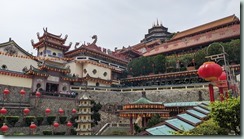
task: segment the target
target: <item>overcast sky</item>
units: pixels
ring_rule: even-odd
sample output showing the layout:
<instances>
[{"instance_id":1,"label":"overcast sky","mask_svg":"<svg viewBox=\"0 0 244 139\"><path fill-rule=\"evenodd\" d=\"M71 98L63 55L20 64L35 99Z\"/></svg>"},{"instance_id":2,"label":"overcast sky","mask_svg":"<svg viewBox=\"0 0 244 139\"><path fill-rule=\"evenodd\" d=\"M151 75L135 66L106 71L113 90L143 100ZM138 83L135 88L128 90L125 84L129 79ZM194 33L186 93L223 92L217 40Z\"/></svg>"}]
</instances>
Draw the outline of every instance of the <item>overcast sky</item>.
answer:
<instances>
[{"instance_id":1,"label":"overcast sky","mask_svg":"<svg viewBox=\"0 0 244 139\"><path fill-rule=\"evenodd\" d=\"M122 46L128 47L139 43L144 37L148 30L157 19L171 32L181 31L222 18L235 14L240 19L240 0L0 0L1 7L0 10L0 43L7 42L10 36L18 45L30 52L35 52L31 44L31 39L33 39L36 44L37 40L36 32L40 32L41 36L43 32L43 27L47 27L49 32L59 35L62 33L63 38L67 33L68 37L66 44L73 42L72 48L73 50L75 42L92 42L91 36L95 34L98 36L97 45L103 47L114 50L114 47L122 48Z\"/></svg>"}]
</instances>

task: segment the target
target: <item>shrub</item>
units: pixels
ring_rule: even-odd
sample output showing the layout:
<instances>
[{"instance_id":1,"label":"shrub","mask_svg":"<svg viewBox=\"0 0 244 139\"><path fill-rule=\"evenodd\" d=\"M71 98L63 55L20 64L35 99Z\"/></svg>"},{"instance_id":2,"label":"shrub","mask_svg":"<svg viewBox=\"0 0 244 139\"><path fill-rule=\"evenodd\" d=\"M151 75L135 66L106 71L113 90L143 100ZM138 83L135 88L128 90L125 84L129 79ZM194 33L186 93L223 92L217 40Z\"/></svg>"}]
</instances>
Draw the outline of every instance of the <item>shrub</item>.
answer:
<instances>
[{"instance_id":1,"label":"shrub","mask_svg":"<svg viewBox=\"0 0 244 139\"><path fill-rule=\"evenodd\" d=\"M19 120L19 116L6 116L7 123L12 126L14 126L17 121Z\"/></svg>"},{"instance_id":2,"label":"shrub","mask_svg":"<svg viewBox=\"0 0 244 139\"><path fill-rule=\"evenodd\" d=\"M56 118L56 116L48 116L47 119L48 124L51 125L52 125L54 121Z\"/></svg>"},{"instance_id":3,"label":"shrub","mask_svg":"<svg viewBox=\"0 0 244 139\"><path fill-rule=\"evenodd\" d=\"M37 118L36 116L37 124L39 127L42 123L44 119L44 117L38 116Z\"/></svg>"},{"instance_id":4,"label":"shrub","mask_svg":"<svg viewBox=\"0 0 244 139\"><path fill-rule=\"evenodd\" d=\"M21 132L17 132L12 135L16 136L25 135L25 134Z\"/></svg>"},{"instance_id":5,"label":"shrub","mask_svg":"<svg viewBox=\"0 0 244 139\"><path fill-rule=\"evenodd\" d=\"M54 135L65 135L66 132L54 132Z\"/></svg>"},{"instance_id":6,"label":"shrub","mask_svg":"<svg viewBox=\"0 0 244 139\"><path fill-rule=\"evenodd\" d=\"M76 133L75 129L71 129L70 134L71 135L77 135L77 131Z\"/></svg>"},{"instance_id":7,"label":"shrub","mask_svg":"<svg viewBox=\"0 0 244 139\"><path fill-rule=\"evenodd\" d=\"M52 135L52 131L50 130L43 130L43 135Z\"/></svg>"},{"instance_id":8,"label":"shrub","mask_svg":"<svg viewBox=\"0 0 244 139\"><path fill-rule=\"evenodd\" d=\"M31 122L34 122L35 118L35 116L26 116L24 120L25 120L25 124L26 126L30 126Z\"/></svg>"},{"instance_id":9,"label":"shrub","mask_svg":"<svg viewBox=\"0 0 244 139\"><path fill-rule=\"evenodd\" d=\"M61 124L65 124L67 117L68 116L60 116L59 119Z\"/></svg>"}]
</instances>

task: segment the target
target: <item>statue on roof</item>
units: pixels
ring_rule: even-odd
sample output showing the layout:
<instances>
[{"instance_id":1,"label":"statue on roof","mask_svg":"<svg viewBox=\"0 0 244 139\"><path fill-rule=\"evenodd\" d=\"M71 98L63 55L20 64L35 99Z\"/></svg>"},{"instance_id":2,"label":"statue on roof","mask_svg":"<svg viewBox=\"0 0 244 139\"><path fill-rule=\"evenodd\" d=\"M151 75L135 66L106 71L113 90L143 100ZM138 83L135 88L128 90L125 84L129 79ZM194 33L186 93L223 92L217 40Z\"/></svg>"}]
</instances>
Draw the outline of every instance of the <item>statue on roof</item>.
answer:
<instances>
[{"instance_id":1,"label":"statue on roof","mask_svg":"<svg viewBox=\"0 0 244 139\"><path fill-rule=\"evenodd\" d=\"M94 39L93 43L91 44L96 44L97 40L97 35L93 35L92 38L93 39Z\"/></svg>"}]
</instances>

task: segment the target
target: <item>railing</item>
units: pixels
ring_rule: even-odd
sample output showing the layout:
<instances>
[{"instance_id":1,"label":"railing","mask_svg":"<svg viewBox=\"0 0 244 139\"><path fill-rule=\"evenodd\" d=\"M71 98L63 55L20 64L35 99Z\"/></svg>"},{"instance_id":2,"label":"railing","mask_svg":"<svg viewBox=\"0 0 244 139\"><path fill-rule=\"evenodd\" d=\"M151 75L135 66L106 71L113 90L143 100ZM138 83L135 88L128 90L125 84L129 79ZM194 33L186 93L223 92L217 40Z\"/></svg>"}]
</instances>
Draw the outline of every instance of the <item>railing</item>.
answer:
<instances>
[{"instance_id":1,"label":"railing","mask_svg":"<svg viewBox=\"0 0 244 139\"><path fill-rule=\"evenodd\" d=\"M94 121L92 120L75 120L75 122L80 123L88 123L86 122L91 123Z\"/></svg>"},{"instance_id":2,"label":"railing","mask_svg":"<svg viewBox=\"0 0 244 139\"><path fill-rule=\"evenodd\" d=\"M72 91L80 91L84 90L95 91L113 91L126 92L137 91L154 90L160 90L171 89L169 90L178 89L183 89L200 88L207 88L209 83L195 83L193 84L187 84L171 85L154 86L148 86L132 87L104 87L90 86L86 88L85 86L71 86L70 89Z\"/></svg>"},{"instance_id":3,"label":"railing","mask_svg":"<svg viewBox=\"0 0 244 139\"><path fill-rule=\"evenodd\" d=\"M126 124L116 123L107 123L94 135L102 135L102 132L103 134L106 130L107 129L113 127L130 127L130 124Z\"/></svg>"}]
</instances>

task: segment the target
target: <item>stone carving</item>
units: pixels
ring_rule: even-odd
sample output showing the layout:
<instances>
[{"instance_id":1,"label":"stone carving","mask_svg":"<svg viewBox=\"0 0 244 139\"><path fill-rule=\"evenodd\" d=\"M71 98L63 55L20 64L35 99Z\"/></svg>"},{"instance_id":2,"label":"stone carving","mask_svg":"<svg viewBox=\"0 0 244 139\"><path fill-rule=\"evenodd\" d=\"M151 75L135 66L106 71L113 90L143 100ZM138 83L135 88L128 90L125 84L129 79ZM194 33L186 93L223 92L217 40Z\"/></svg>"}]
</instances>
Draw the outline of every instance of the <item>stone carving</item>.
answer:
<instances>
[{"instance_id":1,"label":"stone carving","mask_svg":"<svg viewBox=\"0 0 244 139\"><path fill-rule=\"evenodd\" d=\"M17 49L12 46L9 46L7 47L3 50L7 53L6 54L12 55L10 56L17 55L18 54L17 50L15 50Z\"/></svg>"},{"instance_id":2,"label":"stone carving","mask_svg":"<svg viewBox=\"0 0 244 139\"><path fill-rule=\"evenodd\" d=\"M93 43L91 44L96 44L97 40L97 35L93 35L92 38L93 39L94 39Z\"/></svg>"}]
</instances>

